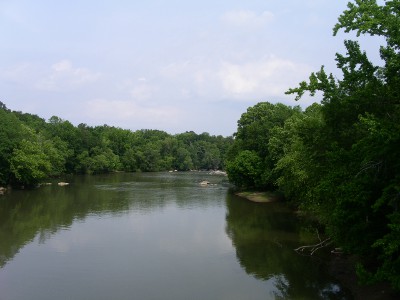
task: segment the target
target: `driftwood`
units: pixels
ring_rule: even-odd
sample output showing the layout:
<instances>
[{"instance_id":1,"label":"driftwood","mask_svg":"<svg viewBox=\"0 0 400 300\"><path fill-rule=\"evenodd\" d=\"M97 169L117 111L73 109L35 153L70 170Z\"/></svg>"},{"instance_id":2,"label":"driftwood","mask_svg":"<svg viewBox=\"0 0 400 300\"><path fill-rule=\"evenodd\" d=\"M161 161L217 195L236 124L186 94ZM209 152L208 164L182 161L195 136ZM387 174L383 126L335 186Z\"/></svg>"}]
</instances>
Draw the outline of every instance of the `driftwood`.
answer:
<instances>
[{"instance_id":1,"label":"driftwood","mask_svg":"<svg viewBox=\"0 0 400 300\"><path fill-rule=\"evenodd\" d=\"M333 243L332 242L330 238L328 238L318 243L313 245L309 245L301 246L295 249L296 252L300 252L304 253L305 252L306 254L313 255L316 251L325 247L326 247Z\"/></svg>"},{"instance_id":2,"label":"driftwood","mask_svg":"<svg viewBox=\"0 0 400 300\"><path fill-rule=\"evenodd\" d=\"M312 255L317 251L323 248L328 246L334 242L330 239L332 238L327 238L323 240L321 240L318 230L317 229L317 234L319 241L318 243L311 245L307 245L301 246L295 249L294 250L299 253L303 253L308 255Z\"/></svg>"}]
</instances>

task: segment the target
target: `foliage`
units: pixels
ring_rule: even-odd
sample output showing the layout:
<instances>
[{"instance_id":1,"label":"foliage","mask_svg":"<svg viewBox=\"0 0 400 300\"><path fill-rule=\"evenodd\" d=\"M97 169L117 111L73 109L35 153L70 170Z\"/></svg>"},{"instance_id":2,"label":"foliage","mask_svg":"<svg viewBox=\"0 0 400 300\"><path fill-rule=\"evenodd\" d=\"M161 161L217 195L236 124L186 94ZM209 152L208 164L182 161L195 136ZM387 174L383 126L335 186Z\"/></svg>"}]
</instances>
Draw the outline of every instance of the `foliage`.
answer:
<instances>
[{"instance_id":1,"label":"foliage","mask_svg":"<svg viewBox=\"0 0 400 300\"><path fill-rule=\"evenodd\" d=\"M309 209L312 207L313 199L310 193L318 181L318 174L322 171L319 166L325 159L325 148L328 143L327 139L328 137L323 130L325 124L322 116L321 105L314 104L306 109L304 113L294 115L286 121L284 126L280 131L276 132L271 146L281 151L277 160L274 171L277 177L276 183L280 190L290 199L300 205L307 200L310 204ZM316 210L319 205L315 205Z\"/></svg>"},{"instance_id":2,"label":"foliage","mask_svg":"<svg viewBox=\"0 0 400 300\"><path fill-rule=\"evenodd\" d=\"M237 155L233 161L228 162L227 167L228 176L230 181L239 187L249 188L253 188L259 186L259 182L262 175L262 162L260 158L255 151L245 150L240 152L238 156Z\"/></svg>"},{"instance_id":3,"label":"foliage","mask_svg":"<svg viewBox=\"0 0 400 300\"><path fill-rule=\"evenodd\" d=\"M198 134L191 132L174 135L158 130L140 130L134 131L113 127L107 125L92 127L83 123L75 126L71 123L56 116L51 117L48 122L35 115L8 110L4 104L0 103L0 167L0 184L5 184L33 186L49 177L59 176L64 173L75 173L88 174L112 172L120 170L129 171L155 171L176 170L185 171L193 169L223 169L227 150L233 139L220 136L212 136L207 133Z\"/></svg>"},{"instance_id":4,"label":"foliage","mask_svg":"<svg viewBox=\"0 0 400 300\"><path fill-rule=\"evenodd\" d=\"M43 150L43 146L37 142L33 142L23 139L19 144L18 148L14 149L13 154L11 160L11 171L17 180L22 183L32 186L37 184L49 174L51 170L51 164Z\"/></svg>"},{"instance_id":5,"label":"foliage","mask_svg":"<svg viewBox=\"0 0 400 300\"><path fill-rule=\"evenodd\" d=\"M13 150L17 145L20 139L22 139L22 125L15 115L10 113L7 109L0 109L0 173L0 184L5 184L9 182L11 178L10 164L10 160L12 155Z\"/></svg>"},{"instance_id":6,"label":"foliage","mask_svg":"<svg viewBox=\"0 0 400 300\"><path fill-rule=\"evenodd\" d=\"M243 114L238 122L238 127L234 142L227 154L227 163L228 173L230 177L236 185L244 187L249 185L254 188L265 189L269 189L273 187L276 179L273 172L274 166L278 157L278 153L272 144L276 142L273 135L282 128L286 120L294 114L300 113L300 107L293 108L280 103L276 104L272 104L268 102L261 102L252 107L248 108L247 112ZM238 175L231 172L240 172L241 168L247 168L249 165L248 158L258 169L250 176L258 176L257 180L253 179L249 181L249 170L247 170L244 178L245 182L239 183L235 178L239 179Z\"/></svg>"},{"instance_id":7,"label":"foliage","mask_svg":"<svg viewBox=\"0 0 400 300\"><path fill-rule=\"evenodd\" d=\"M324 67L309 76L309 80L301 82L298 87L289 89L288 94L295 94L298 101L305 93L322 95L321 104L314 104L303 112L294 109L273 107L272 104L260 103L243 114L239 122L235 141L229 153L228 174L238 186L248 185L251 173L251 184L259 182L258 188L277 188L283 191L286 197L313 214L325 225L327 233L346 251L357 255L362 260L358 270L369 283L375 280L389 280L394 288L400 290L400 210L400 157L398 153L400 144L400 1L355 0L349 3L347 10L343 12L334 28L334 35L340 30L384 38L386 43L380 47L381 62L375 65L362 49L358 41L344 40L346 54L336 54L337 65L342 74L340 79L326 72ZM248 161L255 161L254 154L260 159L252 166ZM243 178L238 177L237 172L243 172ZM242 155L243 151L253 151L249 153ZM242 169L238 166L249 166Z\"/></svg>"}]
</instances>

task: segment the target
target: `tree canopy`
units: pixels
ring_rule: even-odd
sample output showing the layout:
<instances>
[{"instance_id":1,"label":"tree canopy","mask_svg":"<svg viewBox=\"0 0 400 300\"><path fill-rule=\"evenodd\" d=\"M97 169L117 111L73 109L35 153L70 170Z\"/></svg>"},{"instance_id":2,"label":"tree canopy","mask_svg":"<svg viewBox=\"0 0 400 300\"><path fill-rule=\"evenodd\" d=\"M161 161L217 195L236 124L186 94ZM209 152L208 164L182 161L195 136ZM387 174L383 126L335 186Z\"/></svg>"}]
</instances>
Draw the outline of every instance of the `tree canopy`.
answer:
<instances>
[{"instance_id":1,"label":"tree canopy","mask_svg":"<svg viewBox=\"0 0 400 300\"><path fill-rule=\"evenodd\" d=\"M176 170L184 171L196 169L200 170L223 169L226 153L229 146L233 141L232 137L213 136L207 133L198 134L191 132L174 135L158 130L141 130L133 131L114 127L106 125L93 127L83 124L75 126L68 121L54 116L47 121L35 115L8 110L4 103L0 103L0 179L0 185L34 186L47 178L66 174L86 174L103 173L117 171L153 171Z\"/></svg>"},{"instance_id":2,"label":"tree canopy","mask_svg":"<svg viewBox=\"0 0 400 300\"><path fill-rule=\"evenodd\" d=\"M372 62L357 40L344 40L346 54L336 54L336 62L342 76L338 78L326 72L324 67L310 75L309 80L301 82L299 86L288 90L287 94L294 94L298 101L307 91L313 96L322 95L321 103L310 106L304 112L287 106L288 114L282 114L283 108L263 109L274 105L262 103L249 109L238 123L238 132L227 163L228 177L239 181L239 186L279 189L291 200L304 210L314 214L325 226L327 234L331 236L337 245L360 258L360 263L357 268L361 279L367 282L386 280L400 291L400 158L398 154L400 143L400 0L379 2L372 0L356 0L350 2L333 29L334 36L341 30L367 36L373 39L376 35L385 41L380 47L380 62ZM241 172L248 177L244 179L237 179L237 172ZM253 168L242 169L252 163Z\"/></svg>"}]
</instances>

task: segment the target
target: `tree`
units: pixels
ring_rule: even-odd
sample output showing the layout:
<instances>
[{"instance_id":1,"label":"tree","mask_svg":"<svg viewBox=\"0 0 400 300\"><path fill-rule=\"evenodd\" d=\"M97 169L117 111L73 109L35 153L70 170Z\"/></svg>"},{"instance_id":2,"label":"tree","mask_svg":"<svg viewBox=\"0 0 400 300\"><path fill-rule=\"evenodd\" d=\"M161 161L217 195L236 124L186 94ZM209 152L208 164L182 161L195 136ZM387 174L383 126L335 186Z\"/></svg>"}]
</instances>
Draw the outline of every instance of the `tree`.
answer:
<instances>
[{"instance_id":1,"label":"tree","mask_svg":"<svg viewBox=\"0 0 400 300\"><path fill-rule=\"evenodd\" d=\"M227 163L227 170L229 181L236 185L237 187L248 188L255 188L259 186L259 182L262 177L262 161L256 152L248 150L243 150L236 156L234 160Z\"/></svg>"},{"instance_id":2,"label":"tree","mask_svg":"<svg viewBox=\"0 0 400 300\"><path fill-rule=\"evenodd\" d=\"M92 127L82 123L76 127L68 121L53 115L47 122L36 115L8 110L4 104L0 101L0 184L7 184L12 183L34 185L45 177L58 176L63 173L104 173L118 170L133 171L162 171L174 169L185 171L195 168L202 169L221 169L224 165L223 160L228 147L232 142L232 138L216 137L206 133L198 135L194 132L172 135L160 130L138 130L134 132L106 125ZM29 166L29 162L37 157L38 161Z\"/></svg>"},{"instance_id":3,"label":"tree","mask_svg":"<svg viewBox=\"0 0 400 300\"><path fill-rule=\"evenodd\" d=\"M7 107L6 106L3 102L0 101L0 110L8 111Z\"/></svg>"},{"instance_id":4,"label":"tree","mask_svg":"<svg viewBox=\"0 0 400 300\"><path fill-rule=\"evenodd\" d=\"M286 120L284 127L275 131L270 143L270 151L276 161L274 172L277 179L276 183L279 189L284 193L286 198L300 205L306 203L310 198L310 193L316 185L318 181L318 176L321 172L320 167L325 159L325 149L329 136L324 132L325 126L321 110L321 105L315 103L310 106L301 114L296 114ZM308 208L311 209L311 202Z\"/></svg>"},{"instance_id":5,"label":"tree","mask_svg":"<svg viewBox=\"0 0 400 300\"><path fill-rule=\"evenodd\" d=\"M42 148L44 153L50 162L51 166L51 170L49 174L51 176L58 176L62 174L66 171L66 163L68 159L72 156L72 150L68 149L67 143L56 137L51 140L44 140Z\"/></svg>"},{"instance_id":6,"label":"tree","mask_svg":"<svg viewBox=\"0 0 400 300\"><path fill-rule=\"evenodd\" d=\"M252 152L252 156L257 155L261 165L259 166L260 178L252 183L256 184L255 188L262 189L275 189L276 177L273 170L278 157L276 150L272 155L270 152L272 140L274 132L283 127L286 120L294 114L300 113L300 107L293 108L280 103L274 104L267 102L261 102L247 109L247 112L243 114L238 122L238 127L233 144L227 154L227 166L235 164L235 160L245 150ZM227 167L227 170L232 169Z\"/></svg>"},{"instance_id":7,"label":"tree","mask_svg":"<svg viewBox=\"0 0 400 300\"><path fill-rule=\"evenodd\" d=\"M220 163L220 154L219 150L215 144L208 142L204 140L200 140L193 142L189 148L191 153L191 159L194 165L195 169L207 170L214 169L219 169Z\"/></svg>"},{"instance_id":8,"label":"tree","mask_svg":"<svg viewBox=\"0 0 400 300\"><path fill-rule=\"evenodd\" d=\"M236 140L240 141L243 147L248 150L254 150L262 157L268 156L268 144L270 136L270 131L276 126L283 126L286 119L292 115L294 111L300 109L297 107L294 109L281 103L273 104L266 102L260 102L252 107L248 108L246 113L242 114L242 115L238 122L237 134L235 134Z\"/></svg>"},{"instance_id":9,"label":"tree","mask_svg":"<svg viewBox=\"0 0 400 300\"><path fill-rule=\"evenodd\" d=\"M316 163L314 175L319 181L311 188L304 207L316 206L321 207L317 212L322 216L328 231L333 238L349 252L359 255L362 259L363 266L358 268L360 274L369 280L389 280L394 288L400 290L400 245L399 241L400 199L400 158L397 154L400 147L400 17L400 0L392 0L379 4L374 0L357 0L348 4L348 9L339 17L339 21L334 28L335 36L341 28L346 32L356 31L357 35L364 34L383 37L387 43L380 47L381 66L376 66L369 60L357 41L345 41L346 55L336 54L336 61L343 74L343 78L339 80L325 73L323 68L318 72L311 74L309 82L302 82L299 87L287 92L297 94L297 100L308 90L313 96L317 90L323 93L322 117L325 123L323 131L330 136L323 152L326 159Z\"/></svg>"},{"instance_id":10,"label":"tree","mask_svg":"<svg viewBox=\"0 0 400 300\"><path fill-rule=\"evenodd\" d=\"M5 109L0 109L0 173L0 184L5 184L9 183L11 174L10 167L10 159L12 155L13 149L17 147L17 145L23 137L23 130L21 122L17 119L15 115Z\"/></svg>"},{"instance_id":11,"label":"tree","mask_svg":"<svg viewBox=\"0 0 400 300\"><path fill-rule=\"evenodd\" d=\"M42 179L46 178L51 171L51 164L43 150L41 143L29 141L24 139L19 144L18 148L14 149L11 159L11 170L16 179L20 184L24 185L33 186L39 183Z\"/></svg>"},{"instance_id":12,"label":"tree","mask_svg":"<svg viewBox=\"0 0 400 300\"><path fill-rule=\"evenodd\" d=\"M190 153L186 148L182 147L178 148L176 153L175 156L175 161L174 163L175 169L183 171L187 171L193 169L193 164L192 159L190 155Z\"/></svg>"}]
</instances>

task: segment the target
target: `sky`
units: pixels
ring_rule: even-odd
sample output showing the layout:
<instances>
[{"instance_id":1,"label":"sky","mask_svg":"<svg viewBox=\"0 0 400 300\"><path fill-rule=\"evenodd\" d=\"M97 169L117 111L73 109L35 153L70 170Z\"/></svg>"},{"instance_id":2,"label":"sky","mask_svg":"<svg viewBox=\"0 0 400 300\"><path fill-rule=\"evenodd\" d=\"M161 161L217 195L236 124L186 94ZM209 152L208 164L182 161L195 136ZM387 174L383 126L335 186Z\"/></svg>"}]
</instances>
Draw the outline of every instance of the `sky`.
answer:
<instances>
[{"instance_id":1,"label":"sky","mask_svg":"<svg viewBox=\"0 0 400 300\"><path fill-rule=\"evenodd\" d=\"M306 97L296 103L293 95L285 95L285 91L308 78L311 72L319 70L323 64L328 72L336 73L335 52L344 53L343 40L351 37L341 33L333 38L332 29L339 15L346 9L347 0L206 0L198 1L176 0L101 0L77 0L63 1L41 0L0 0L0 99L9 109L35 114L47 120L53 115L76 124L84 123L90 126L107 125L133 130L146 129L162 130L172 134L194 131L198 133L207 132L213 135L231 136L236 130L239 118L250 107L262 101L305 107L321 99ZM373 47L376 41L366 41L366 47Z\"/></svg>"}]
</instances>

